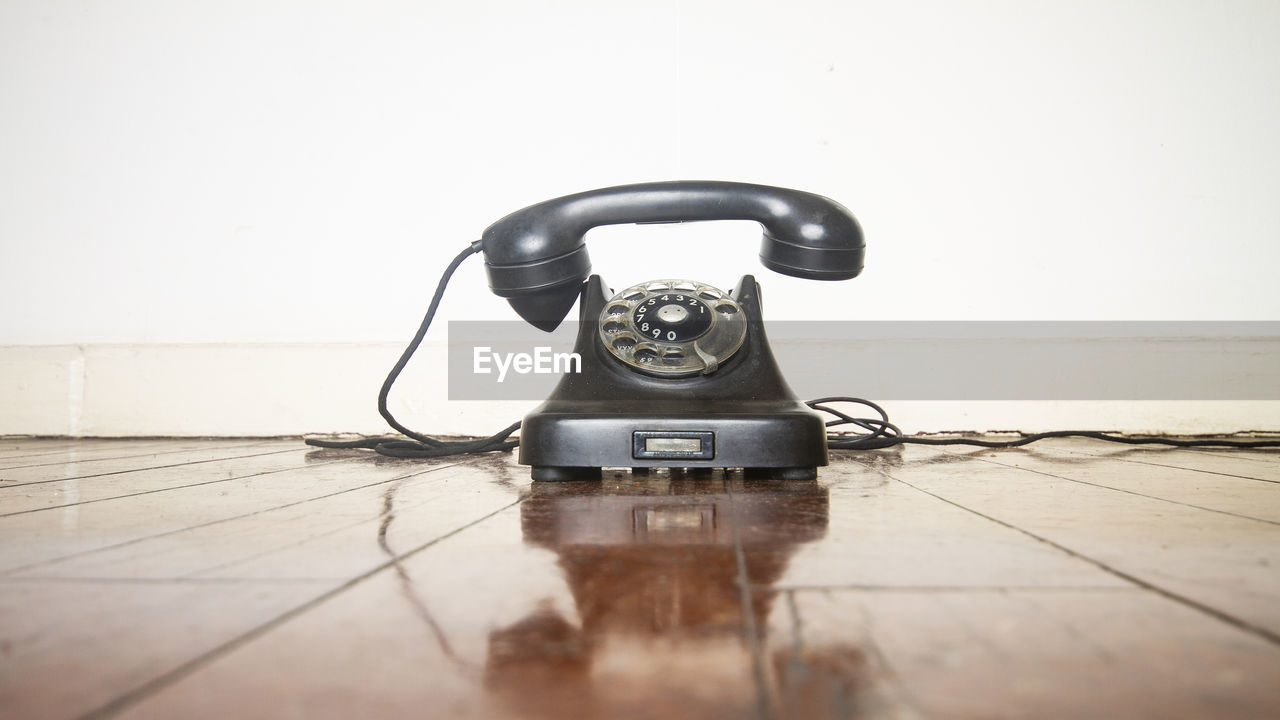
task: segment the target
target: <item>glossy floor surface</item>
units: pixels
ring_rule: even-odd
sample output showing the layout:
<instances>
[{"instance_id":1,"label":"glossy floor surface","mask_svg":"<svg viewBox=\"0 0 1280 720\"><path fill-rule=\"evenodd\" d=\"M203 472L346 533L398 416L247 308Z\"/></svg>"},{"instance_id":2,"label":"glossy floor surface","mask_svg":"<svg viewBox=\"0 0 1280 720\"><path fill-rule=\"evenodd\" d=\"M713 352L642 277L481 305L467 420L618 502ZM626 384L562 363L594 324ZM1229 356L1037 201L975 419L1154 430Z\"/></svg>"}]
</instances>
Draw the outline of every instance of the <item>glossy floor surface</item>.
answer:
<instances>
[{"instance_id":1,"label":"glossy floor surface","mask_svg":"<svg viewBox=\"0 0 1280 720\"><path fill-rule=\"evenodd\" d=\"M815 482L781 484L732 473L616 472L595 483L534 484L509 455L428 461L393 460L358 451L313 450L293 441L116 441L0 440L0 718L254 718L699 718L1280 717L1280 452L1136 449L1083 440L1046 441L1021 450L909 449L836 454Z\"/></svg>"}]
</instances>

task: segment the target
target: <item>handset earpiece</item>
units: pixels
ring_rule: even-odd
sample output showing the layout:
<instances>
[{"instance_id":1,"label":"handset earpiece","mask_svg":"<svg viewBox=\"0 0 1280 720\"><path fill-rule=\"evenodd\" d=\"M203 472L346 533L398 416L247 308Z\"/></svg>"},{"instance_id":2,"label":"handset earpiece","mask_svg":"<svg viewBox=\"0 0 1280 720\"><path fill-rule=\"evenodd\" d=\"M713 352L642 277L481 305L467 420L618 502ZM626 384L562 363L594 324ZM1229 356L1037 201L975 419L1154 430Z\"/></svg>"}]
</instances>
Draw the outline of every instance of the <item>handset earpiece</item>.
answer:
<instances>
[{"instance_id":1,"label":"handset earpiece","mask_svg":"<svg viewBox=\"0 0 1280 720\"><path fill-rule=\"evenodd\" d=\"M716 181L683 181L624 185L585 192L541 202L504 217L487 228L481 239L491 290L507 300L522 318L544 331L554 330L569 312L591 267L584 241L585 233L594 227L610 224L723 220L755 220L765 227L759 258L766 267L783 274L816 280L842 280L855 277L862 271L865 244L862 231L853 215L838 203L816 194L770 186Z\"/></svg>"}]
</instances>

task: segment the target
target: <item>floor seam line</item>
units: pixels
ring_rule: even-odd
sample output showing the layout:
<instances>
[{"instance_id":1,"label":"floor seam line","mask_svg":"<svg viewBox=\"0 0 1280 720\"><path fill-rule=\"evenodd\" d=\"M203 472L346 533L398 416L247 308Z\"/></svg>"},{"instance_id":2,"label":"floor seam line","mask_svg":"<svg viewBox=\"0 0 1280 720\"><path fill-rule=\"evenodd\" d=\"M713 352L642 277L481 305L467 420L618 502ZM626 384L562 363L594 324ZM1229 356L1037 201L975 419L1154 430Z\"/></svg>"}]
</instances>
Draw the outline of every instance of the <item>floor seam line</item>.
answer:
<instances>
[{"instance_id":1,"label":"floor seam line","mask_svg":"<svg viewBox=\"0 0 1280 720\"><path fill-rule=\"evenodd\" d=\"M145 452L134 455L117 456L89 459L69 462L67 461L40 463L25 465L0 467L0 471L23 469L71 464L78 462L86 463L95 462L105 462L146 457L155 457L160 455L175 454L193 451L193 448L183 448L175 450L149 453ZM222 450L241 449L251 447L260 447L270 443L250 443L242 445L230 445L213 449ZM68 454L64 452L50 454Z\"/></svg>"},{"instance_id":2,"label":"floor seam line","mask_svg":"<svg viewBox=\"0 0 1280 720\"><path fill-rule=\"evenodd\" d=\"M1073 448L1060 450L1067 453L1084 456L1101 461L1120 462L1183 470L1189 472L1202 473L1275 484L1280 484L1280 480L1273 480L1197 468L1191 468L1175 465L1171 465L1133 458L1119 457L1123 453L1149 452L1156 452L1160 451L1153 448L1140 449L1132 448L1110 454L1090 452L1086 450ZM1238 460L1249 460L1250 458L1237 455L1216 456L1196 452L1196 448L1187 448L1162 448L1174 452L1192 452L1199 456L1210 457L1227 457Z\"/></svg>"},{"instance_id":3,"label":"floor seam line","mask_svg":"<svg viewBox=\"0 0 1280 720\"><path fill-rule=\"evenodd\" d=\"M1113 487L1021 466L1005 464L977 456L976 460L1005 468L1024 471L1043 476L1096 488L1118 492L1162 502L1224 515L1241 519L1276 525L1280 525L1280 521L1270 520L1202 506L1125 489Z\"/></svg>"},{"instance_id":4,"label":"floor seam line","mask_svg":"<svg viewBox=\"0 0 1280 720\"><path fill-rule=\"evenodd\" d=\"M63 556L0 571L0 578L7 575L96 553L103 552L161 537L208 527L225 522L229 522L288 508L364 489L437 471L459 466L462 463L451 463L445 465L433 466L423 470L327 494L234 516L176 529L111 545L78 552Z\"/></svg>"},{"instance_id":5,"label":"floor seam line","mask_svg":"<svg viewBox=\"0 0 1280 720\"><path fill-rule=\"evenodd\" d=\"M1156 585L1047 538L929 491L879 470L884 476L924 494L982 518L1025 535L1080 560L1088 563L1101 570L1174 602L1218 620L1237 629L1253 635L1275 646L1280 646L1280 635L1274 632L1197 601Z\"/></svg>"},{"instance_id":6,"label":"floor seam line","mask_svg":"<svg viewBox=\"0 0 1280 720\"><path fill-rule=\"evenodd\" d=\"M1184 468L1184 467L1131 459L1115 458L1119 461L1134 464L1140 464L1148 466L1182 470L1218 476L1229 477L1257 482L1262 482L1272 484L1280 484L1280 480L1274 480L1234 474L1196 468Z\"/></svg>"},{"instance_id":7,"label":"floor seam line","mask_svg":"<svg viewBox=\"0 0 1280 720\"><path fill-rule=\"evenodd\" d=\"M53 478L41 480L0 485L0 490L19 488L56 482L75 480L83 480L116 475L155 470L169 469L191 465L267 456L289 452L296 452L296 447L283 450L239 456L224 457L158 466L139 468L87 475L61 478Z\"/></svg>"},{"instance_id":8,"label":"floor seam line","mask_svg":"<svg viewBox=\"0 0 1280 720\"><path fill-rule=\"evenodd\" d=\"M354 457L332 460L327 462L306 464L273 470L269 470L230 478L223 478L184 485L158 488L122 495L24 510L0 514L0 519L45 511L62 509L141 496L163 492L199 487L213 484L243 480L274 474L327 466L339 463L350 462L360 459Z\"/></svg>"}]
</instances>

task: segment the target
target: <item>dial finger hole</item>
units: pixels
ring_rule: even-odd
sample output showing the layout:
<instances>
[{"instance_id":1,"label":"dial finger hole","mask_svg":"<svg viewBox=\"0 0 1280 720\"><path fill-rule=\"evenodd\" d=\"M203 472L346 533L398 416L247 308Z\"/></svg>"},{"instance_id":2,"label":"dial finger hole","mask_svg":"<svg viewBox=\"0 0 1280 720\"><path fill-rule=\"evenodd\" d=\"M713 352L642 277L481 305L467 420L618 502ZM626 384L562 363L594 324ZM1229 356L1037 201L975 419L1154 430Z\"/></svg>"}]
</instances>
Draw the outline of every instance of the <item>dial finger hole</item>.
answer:
<instances>
[{"instance_id":1,"label":"dial finger hole","mask_svg":"<svg viewBox=\"0 0 1280 720\"><path fill-rule=\"evenodd\" d=\"M671 286L669 282L654 282L646 285L646 290L650 292L656 292L670 289Z\"/></svg>"},{"instance_id":2,"label":"dial finger hole","mask_svg":"<svg viewBox=\"0 0 1280 720\"><path fill-rule=\"evenodd\" d=\"M623 299L630 301L638 300L644 296L644 292L638 289L637 290L633 290L623 295Z\"/></svg>"},{"instance_id":3,"label":"dial finger hole","mask_svg":"<svg viewBox=\"0 0 1280 720\"><path fill-rule=\"evenodd\" d=\"M608 306L607 314L624 314L630 310L630 305L619 303Z\"/></svg>"},{"instance_id":4,"label":"dial finger hole","mask_svg":"<svg viewBox=\"0 0 1280 720\"><path fill-rule=\"evenodd\" d=\"M629 334L623 334L613 339L611 343L612 347L623 352L627 351L635 347L636 343L636 338Z\"/></svg>"},{"instance_id":5,"label":"dial finger hole","mask_svg":"<svg viewBox=\"0 0 1280 720\"><path fill-rule=\"evenodd\" d=\"M698 294L702 299L709 300L717 300L722 297L720 293L709 289L703 289Z\"/></svg>"},{"instance_id":6,"label":"dial finger hole","mask_svg":"<svg viewBox=\"0 0 1280 720\"><path fill-rule=\"evenodd\" d=\"M617 320L611 320L603 324L603 331L610 334L621 332L626 329L625 323Z\"/></svg>"},{"instance_id":7,"label":"dial finger hole","mask_svg":"<svg viewBox=\"0 0 1280 720\"><path fill-rule=\"evenodd\" d=\"M660 357L657 349L651 345L645 344L636 348L633 355L636 361L643 363L651 363Z\"/></svg>"},{"instance_id":8,"label":"dial finger hole","mask_svg":"<svg viewBox=\"0 0 1280 720\"><path fill-rule=\"evenodd\" d=\"M683 362L686 356L684 350L678 347L671 347L663 351L662 356L663 363L675 365Z\"/></svg>"},{"instance_id":9,"label":"dial finger hole","mask_svg":"<svg viewBox=\"0 0 1280 720\"><path fill-rule=\"evenodd\" d=\"M690 282L681 282L672 286L672 290L691 292L695 290L695 285Z\"/></svg>"}]
</instances>

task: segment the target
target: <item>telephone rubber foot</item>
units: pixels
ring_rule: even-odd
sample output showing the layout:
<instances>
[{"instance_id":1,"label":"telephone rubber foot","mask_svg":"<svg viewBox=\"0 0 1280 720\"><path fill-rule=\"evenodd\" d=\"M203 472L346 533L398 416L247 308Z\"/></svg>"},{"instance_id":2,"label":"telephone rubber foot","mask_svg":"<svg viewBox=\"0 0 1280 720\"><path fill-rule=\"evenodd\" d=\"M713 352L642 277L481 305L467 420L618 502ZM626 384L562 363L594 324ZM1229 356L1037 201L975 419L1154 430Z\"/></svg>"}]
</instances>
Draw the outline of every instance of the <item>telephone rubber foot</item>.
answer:
<instances>
[{"instance_id":1,"label":"telephone rubber foot","mask_svg":"<svg viewBox=\"0 0 1280 720\"><path fill-rule=\"evenodd\" d=\"M773 478L777 480L788 481L804 481L817 479L817 467L794 467L792 468L779 468L773 469L772 474Z\"/></svg>"}]
</instances>

